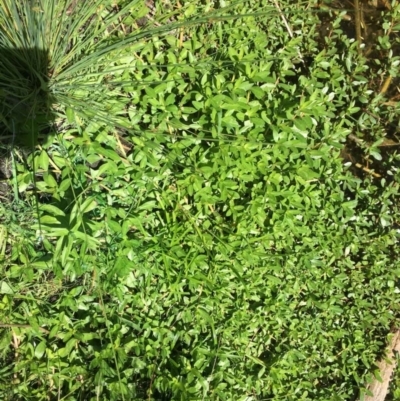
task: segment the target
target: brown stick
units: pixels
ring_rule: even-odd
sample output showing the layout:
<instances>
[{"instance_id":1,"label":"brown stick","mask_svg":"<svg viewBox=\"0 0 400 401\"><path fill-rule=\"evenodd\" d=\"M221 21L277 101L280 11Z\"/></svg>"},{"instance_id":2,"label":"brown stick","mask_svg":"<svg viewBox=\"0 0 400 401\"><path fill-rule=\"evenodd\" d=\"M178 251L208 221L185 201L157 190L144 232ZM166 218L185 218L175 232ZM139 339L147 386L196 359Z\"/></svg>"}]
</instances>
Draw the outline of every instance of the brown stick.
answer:
<instances>
[{"instance_id":1,"label":"brown stick","mask_svg":"<svg viewBox=\"0 0 400 401\"><path fill-rule=\"evenodd\" d=\"M392 8L389 0L384 0L382 1L385 7L389 10L393 9Z\"/></svg>"},{"instance_id":2,"label":"brown stick","mask_svg":"<svg viewBox=\"0 0 400 401\"><path fill-rule=\"evenodd\" d=\"M354 0L355 20L356 39L358 43L358 52L361 53L361 22L360 9L360 5L359 0Z\"/></svg>"},{"instance_id":3,"label":"brown stick","mask_svg":"<svg viewBox=\"0 0 400 401\"><path fill-rule=\"evenodd\" d=\"M351 140L355 142L360 145L361 145L365 142L364 141L353 134L349 134L348 137Z\"/></svg>"},{"instance_id":4,"label":"brown stick","mask_svg":"<svg viewBox=\"0 0 400 401\"><path fill-rule=\"evenodd\" d=\"M374 395L372 396L365 396L364 401L384 401L388 392L390 380L397 363L394 352L400 352L400 329L394 335L390 343L386 349L386 358L382 359L378 364L379 373L382 381L376 379L368 386L368 390Z\"/></svg>"},{"instance_id":5,"label":"brown stick","mask_svg":"<svg viewBox=\"0 0 400 401\"><path fill-rule=\"evenodd\" d=\"M26 324L8 324L0 323L0 328L34 328L30 325ZM47 334L51 333L47 330L41 327L39 327L39 330L44 333Z\"/></svg>"},{"instance_id":6,"label":"brown stick","mask_svg":"<svg viewBox=\"0 0 400 401\"><path fill-rule=\"evenodd\" d=\"M290 37L292 38L294 37L293 32L281 9L277 1L278 0L274 0L275 7L276 7L286 28L288 32ZM298 54L300 59L304 64L304 61L299 49L298 48Z\"/></svg>"},{"instance_id":7,"label":"brown stick","mask_svg":"<svg viewBox=\"0 0 400 401\"><path fill-rule=\"evenodd\" d=\"M361 169L365 172L372 175L373 176L377 178L380 178L381 176L380 174L376 173L372 170L364 166L359 163L355 163L355 166Z\"/></svg>"},{"instance_id":8,"label":"brown stick","mask_svg":"<svg viewBox=\"0 0 400 401\"><path fill-rule=\"evenodd\" d=\"M388 76L384 82L384 83L380 91L380 94L385 94L387 91L389 87L392 80L392 77L390 76Z\"/></svg>"}]
</instances>

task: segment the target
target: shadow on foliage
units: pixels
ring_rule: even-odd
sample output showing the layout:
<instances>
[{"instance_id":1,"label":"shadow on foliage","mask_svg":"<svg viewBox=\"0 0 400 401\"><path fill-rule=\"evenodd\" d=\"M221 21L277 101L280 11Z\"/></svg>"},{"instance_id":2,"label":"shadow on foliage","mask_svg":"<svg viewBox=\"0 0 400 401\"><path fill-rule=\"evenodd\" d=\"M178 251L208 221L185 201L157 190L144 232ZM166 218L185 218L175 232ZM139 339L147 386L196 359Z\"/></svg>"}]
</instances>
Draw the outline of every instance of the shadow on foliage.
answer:
<instances>
[{"instance_id":1,"label":"shadow on foliage","mask_svg":"<svg viewBox=\"0 0 400 401\"><path fill-rule=\"evenodd\" d=\"M26 49L0 48L0 122L1 126L0 141L4 144L16 144L24 146L35 146L39 132L44 134L54 120L54 116L50 109L53 101L49 88L48 51L36 48Z\"/></svg>"},{"instance_id":2,"label":"shadow on foliage","mask_svg":"<svg viewBox=\"0 0 400 401\"><path fill-rule=\"evenodd\" d=\"M51 106L54 102L50 94L49 85L48 51L36 48L25 49L0 47L0 171L0 179L10 178L11 174L10 151L14 146L25 149L29 152L37 143L39 135L46 135L54 120L54 115L51 110Z\"/></svg>"}]
</instances>

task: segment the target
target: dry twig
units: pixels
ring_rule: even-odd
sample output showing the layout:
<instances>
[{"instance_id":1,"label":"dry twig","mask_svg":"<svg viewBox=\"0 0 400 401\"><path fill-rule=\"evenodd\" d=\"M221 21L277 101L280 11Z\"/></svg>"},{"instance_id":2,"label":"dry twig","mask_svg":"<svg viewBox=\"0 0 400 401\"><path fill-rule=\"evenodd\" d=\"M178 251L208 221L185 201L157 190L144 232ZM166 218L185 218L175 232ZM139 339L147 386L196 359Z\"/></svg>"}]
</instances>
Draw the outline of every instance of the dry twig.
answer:
<instances>
[{"instance_id":1,"label":"dry twig","mask_svg":"<svg viewBox=\"0 0 400 401\"><path fill-rule=\"evenodd\" d=\"M380 94L385 94L387 91L391 83L392 79L391 75L390 77L389 75L384 82L380 91Z\"/></svg>"},{"instance_id":2,"label":"dry twig","mask_svg":"<svg viewBox=\"0 0 400 401\"><path fill-rule=\"evenodd\" d=\"M394 335L390 343L386 349L386 358L383 358L378 364L379 374L382 381L375 378L373 382L368 386L368 390L374 395L372 396L365 396L364 401L384 401L388 392L390 382L393 372L396 367L397 361L396 363L395 352L400 352L400 329Z\"/></svg>"},{"instance_id":3,"label":"dry twig","mask_svg":"<svg viewBox=\"0 0 400 401\"><path fill-rule=\"evenodd\" d=\"M0 328L34 328L30 325L26 324L10 324L0 323ZM41 327L38 327L39 331L43 332L43 333L47 334L51 333L49 331Z\"/></svg>"},{"instance_id":4,"label":"dry twig","mask_svg":"<svg viewBox=\"0 0 400 401\"><path fill-rule=\"evenodd\" d=\"M361 24L360 5L359 0L354 0L355 21L356 39L358 43L358 52L361 53L361 44L362 40L361 33Z\"/></svg>"},{"instance_id":5,"label":"dry twig","mask_svg":"<svg viewBox=\"0 0 400 401\"><path fill-rule=\"evenodd\" d=\"M290 37L292 38L294 37L293 32L281 9L278 4L277 0L274 0L274 4L277 9L284 24L288 32ZM298 50L298 54L301 61L304 63L303 57L302 56L300 52L300 50Z\"/></svg>"}]
</instances>

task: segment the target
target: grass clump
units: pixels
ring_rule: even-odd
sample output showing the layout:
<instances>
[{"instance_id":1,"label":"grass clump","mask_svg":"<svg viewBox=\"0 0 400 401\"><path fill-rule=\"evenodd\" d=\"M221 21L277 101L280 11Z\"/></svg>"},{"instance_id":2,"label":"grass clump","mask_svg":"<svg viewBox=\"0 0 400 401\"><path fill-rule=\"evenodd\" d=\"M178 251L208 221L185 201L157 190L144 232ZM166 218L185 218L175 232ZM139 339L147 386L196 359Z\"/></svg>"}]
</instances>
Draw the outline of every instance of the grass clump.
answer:
<instances>
[{"instance_id":1,"label":"grass clump","mask_svg":"<svg viewBox=\"0 0 400 401\"><path fill-rule=\"evenodd\" d=\"M0 1L0 43L9 53L15 69L0 64L0 80L3 99L16 98L15 103L3 101L2 124L14 140L35 145L28 151L14 146L12 183L16 196L2 206L2 283L0 289L1 358L0 385L5 399L132 400L258 400L275 399L354 400L364 391L387 336L398 322L399 157L396 145L380 146L397 140L398 108L390 105L377 86L384 76L398 77L396 25L399 11L396 7L384 15L386 25L372 58L359 53L357 43L343 31L341 15L331 14L332 34L321 43L317 29L321 25L316 7L280 2L279 8L259 2L153 2L72 1L40 1L36 2ZM37 65L28 61L26 47L39 56Z\"/></svg>"}]
</instances>

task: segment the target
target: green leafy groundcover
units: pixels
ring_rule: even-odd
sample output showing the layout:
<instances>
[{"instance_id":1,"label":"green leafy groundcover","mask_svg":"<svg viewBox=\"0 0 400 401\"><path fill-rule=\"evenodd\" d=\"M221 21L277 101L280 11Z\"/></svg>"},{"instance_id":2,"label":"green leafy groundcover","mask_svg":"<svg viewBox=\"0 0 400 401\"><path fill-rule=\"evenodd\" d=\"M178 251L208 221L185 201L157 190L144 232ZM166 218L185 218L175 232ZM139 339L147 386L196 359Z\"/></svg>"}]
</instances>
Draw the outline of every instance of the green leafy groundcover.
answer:
<instances>
[{"instance_id":1,"label":"green leafy groundcover","mask_svg":"<svg viewBox=\"0 0 400 401\"><path fill-rule=\"evenodd\" d=\"M376 45L382 58L370 61L357 52L357 43L342 32L340 15L332 14L332 33L322 44L318 37L319 16L315 7L292 2L266 5L255 0L238 3L182 1L168 15L173 31L152 24L157 14L143 26L136 25L133 10L113 20L117 29L101 30L105 15L114 15L116 2L104 1L99 24L85 25L94 28L89 56L98 61L74 76L74 67L84 55L78 51L60 67L59 78L48 81L54 120L25 161L23 149L13 148L15 197L0 206L2 266L0 309L1 337L0 399L9 400L355 400L362 395L390 332L399 322L399 157L396 146L383 154L380 144L398 128L399 109L373 90L373 84L398 75L399 58L389 49L397 40L399 4L382 17L383 33ZM363 166L379 166L379 176L361 168L349 170L340 153L349 134L362 138ZM0 18L7 18L6 1L0 1ZM161 3L155 3L161 16L167 15ZM76 39L86 34L76 26ZM135 32L151 32L132 39ZM54 2L41 1L42 8Z\"/></svg>"}]
</instances>

